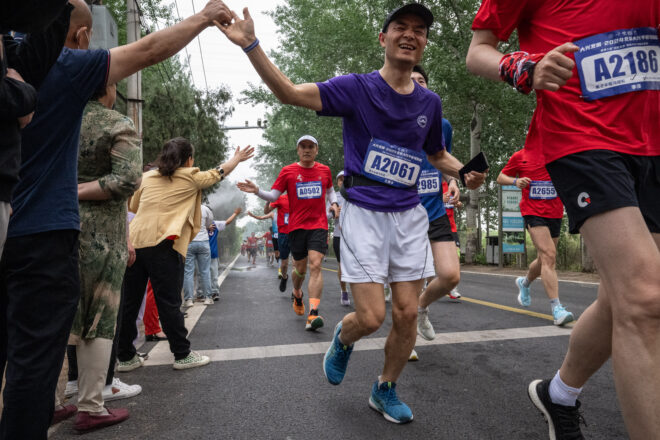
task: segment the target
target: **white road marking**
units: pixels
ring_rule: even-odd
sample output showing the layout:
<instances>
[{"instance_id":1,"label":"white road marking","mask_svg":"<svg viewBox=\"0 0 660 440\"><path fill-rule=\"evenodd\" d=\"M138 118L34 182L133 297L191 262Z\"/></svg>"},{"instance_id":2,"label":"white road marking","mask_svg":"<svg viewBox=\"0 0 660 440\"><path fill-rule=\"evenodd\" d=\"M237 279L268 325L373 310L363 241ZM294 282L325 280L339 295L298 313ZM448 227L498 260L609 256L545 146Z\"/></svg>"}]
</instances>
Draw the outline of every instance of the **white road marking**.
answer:
<instances>
[{"instance_id":1,"label":"white road marking","mask_svg":"<svg viewBox=\"0 0 660 440\"><path fill-rule=\"evenodd\" d=\"M425 346L510 340L565 336L569 336L572 330L555 326L540 326L536 327L530 327L446 333L439 333L433 341L427 341L418 337L416 347ZM218 362L257 359L312 355L319 355L325 353L329 345L329 340L324 342L295 344L207 350L200 350L199 353L209 356L213 362ZM356 342L354 351L383 350L386 338L367 338ZM172 354L167 351L160 350L156 353L153 349L149 354L149 359L144 366L153 366L171 364L173 361Z\"/></svg>"},{"instance_id":2,"label":"white road marking","mask_svg":"<svg viewBox=\"0 0 660 440\"><path fill-rule=\"evenodd\" d=\"M491 273L485 272L471 271L461 270L461 274L469 274L489 276L516 278L520 275L503 274ZM558 281L561 282L568 283L581 284L598 286L601 283L593 282L566 280L559 279ZM537 279L541 280L541 276Z\"/></svg>"}]
</instances>

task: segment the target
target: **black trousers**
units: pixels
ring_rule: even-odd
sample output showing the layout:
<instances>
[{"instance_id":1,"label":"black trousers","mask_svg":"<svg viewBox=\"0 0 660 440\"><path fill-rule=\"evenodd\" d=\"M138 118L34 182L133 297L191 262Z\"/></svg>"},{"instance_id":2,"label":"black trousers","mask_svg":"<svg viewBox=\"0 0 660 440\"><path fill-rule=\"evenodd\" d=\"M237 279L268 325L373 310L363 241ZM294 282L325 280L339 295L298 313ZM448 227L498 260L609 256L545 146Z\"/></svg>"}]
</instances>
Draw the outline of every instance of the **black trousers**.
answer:
<instances>
[{"instance_id":1,"label":"black trousers","mask_svg":"<svg viewBox=\"0 0 660 440\"><path fill-rule=\"evenodd\" d=\"M60 230L10 238L6 242L0 266L0 373L6 364L6 383L4 393L4 407L0 424L0 439L47 439L47 431L53 416L55 392L64 357L67 341L80 296L78 257L79 251L78 230Z\"/></svg>"},{"instance_id":2,"label":"black trousers","mask_svg":"<svg viewBox=\"0 0 660 440\"><path fill-rule=\"evenodd\" d=\"M184 260L182 256L173 249L173 241L165 240L156 246L136 250L136 262L126 270L123 287L124 297L121 328L119 332L119 342L117 354L119 361L129 361L137 354L133 342L137 335L137 329L135 323L141 306L148 280L150 279L154 292L154 296L163 330L167 335L171 351L177 360L185 358L190 352L190 343L187 337L183 314L180 310L181 304L181 292L183 284Z\"/></svg>"}]
</instances>

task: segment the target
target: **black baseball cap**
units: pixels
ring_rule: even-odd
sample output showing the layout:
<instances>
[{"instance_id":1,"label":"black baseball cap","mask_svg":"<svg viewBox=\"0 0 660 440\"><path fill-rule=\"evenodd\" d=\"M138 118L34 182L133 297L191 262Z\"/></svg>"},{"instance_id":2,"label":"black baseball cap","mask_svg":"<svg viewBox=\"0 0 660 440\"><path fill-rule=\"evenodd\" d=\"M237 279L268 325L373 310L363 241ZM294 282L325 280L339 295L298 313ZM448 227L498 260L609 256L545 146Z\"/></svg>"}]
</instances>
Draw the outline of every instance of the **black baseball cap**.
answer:
<instances>
[{"instance_id":1,"label":"black baseball cap","mask_svg":"<svg viewBox=\"0 0 660 440\"><path fill-rule=\"evenodd\" d=\"M402 15L407 14L411 14L419 16L423 20L429 30L434 20L432 12L426 7L421 4L417 3L410 3L393 10L388 15L385 20L383 25L382 32L386 32L389 25L393 20Z\"/></svg>"}]
</instances>

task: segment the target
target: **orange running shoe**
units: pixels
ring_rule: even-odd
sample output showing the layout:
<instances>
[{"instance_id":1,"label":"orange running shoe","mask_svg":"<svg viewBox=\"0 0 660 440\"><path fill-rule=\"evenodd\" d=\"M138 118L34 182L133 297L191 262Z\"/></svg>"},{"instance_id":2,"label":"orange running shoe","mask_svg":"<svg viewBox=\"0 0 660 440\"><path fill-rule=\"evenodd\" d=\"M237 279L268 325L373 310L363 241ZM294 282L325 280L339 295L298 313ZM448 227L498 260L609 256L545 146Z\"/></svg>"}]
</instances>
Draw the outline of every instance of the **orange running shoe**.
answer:
<instances>
[{"instance_id":1,"label":"orange running shoe","mask_svg":"<svg viewBox=\"0 0 660 440\"><path fill-rule=\"evenodd\" d=\"M318 315L318 309L312 309L309 314L307 319L306 326L306 330L310 330L314 331L319 328L323 327L324 323L323 318Z\"/></svg>"},{"instance_id":2,"label":"orange running shoe","mask_svg":"<svg viewBox=\"0 0 660 440\"><path fill-rule=\"evenodd\" d=\"M292 307L294 311L297 315L304 315L305 311L305 308L302 294L300 298L296 297L292 292Z\"/></svg>"}]
</instances>

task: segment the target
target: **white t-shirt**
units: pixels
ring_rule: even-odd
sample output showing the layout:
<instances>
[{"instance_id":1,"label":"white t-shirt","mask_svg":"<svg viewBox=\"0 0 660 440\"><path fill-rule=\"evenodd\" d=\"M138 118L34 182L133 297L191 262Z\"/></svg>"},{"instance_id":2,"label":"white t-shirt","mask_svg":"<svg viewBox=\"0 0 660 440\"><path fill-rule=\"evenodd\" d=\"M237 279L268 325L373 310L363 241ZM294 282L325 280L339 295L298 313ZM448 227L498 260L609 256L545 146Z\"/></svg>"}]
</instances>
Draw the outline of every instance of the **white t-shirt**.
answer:
<instances>
[{"instance_id":1,"label":"white t-shirt","mask_svg":"<svg viewBox=\"0 0 660 440\"><path fill-rule=\"evenodd\" d=\"M208 229L213 223L213 214L211 210L206 206L202 205L201 210L202 217L200 230L193 240L194 241L209 241Z\"/></svg>"}]
</instances>

